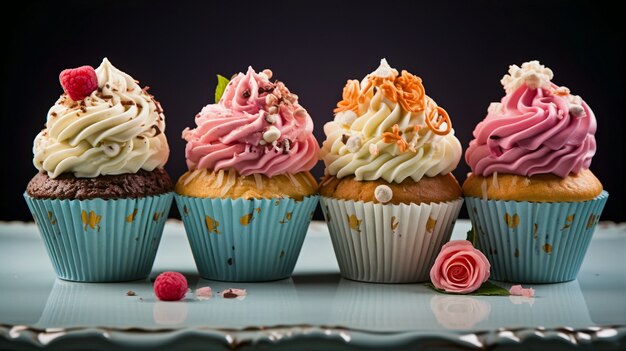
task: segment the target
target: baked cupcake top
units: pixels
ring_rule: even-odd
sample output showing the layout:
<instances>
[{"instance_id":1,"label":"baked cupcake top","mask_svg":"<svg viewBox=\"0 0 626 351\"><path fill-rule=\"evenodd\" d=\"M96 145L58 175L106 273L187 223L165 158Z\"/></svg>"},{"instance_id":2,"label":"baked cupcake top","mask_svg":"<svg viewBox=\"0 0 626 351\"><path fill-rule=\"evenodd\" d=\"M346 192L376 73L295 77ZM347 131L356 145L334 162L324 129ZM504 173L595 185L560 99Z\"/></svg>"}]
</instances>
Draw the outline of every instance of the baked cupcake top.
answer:
<instances>
[{"instance_id":1,"label":"baked cupcake top","mask_svg":"<svg viewBox=\"0 0 626 351\"><path fill-rule=\"evenodd\" d=\"M553 71L536 61L529 61L520 66L514 65L510 66L509 73L500 80L506 92L500 103L491 103L486 118L476 126L473 135L475 139L471 141L464 157L474 174L487 176L497 172L524 176L528 177L539 174L553 174L563 178L589 168L596 146L594 134L596 130L596 120L591 108L578 96L571 94L569 89L552 83Z\"/></svg>"},{"instance_id":2,"label":"baked cupcake top","mask_svg":"<svg viewBox=\"0 0 626 351\"><path fill-rule=\"evenodd\" d=\"M103 175L112 175L135 173L142 169L148 171L164 166L169 156L169 149L164 132L165 128L164 115L159 103L148 92L148 87L142 89L132 77L114 67L105 57L100 66L95 70L89 66L63 71L59 77L65 91L48 112L46 127L35 138L33 150L35 167L42 172L46 172L51 179L65 173L72 174L76 177L92 178Z\"/></svg>"},{"instance_id":3,"label":"baked cupcake top","mask_svg":"<svg viewBox=\"0 0 626 351\"><path fill-rule=\"evenodd\" d=\"M358 181L371 181L379 179L399 183L409 178L418 181L425 176L432 177L449 173L458 165L462 152L460 143L454 135L451 122L446 111L425 94L425 90L420 78L404 70L400 73L388 65L386 60L382 59L379 68L369 74L360 82L356 80L349 80L343 90L343 100L336 105L334 120L323 126L327 138L322 145L321 156L326 166L325 174L340 178L353 174Z\"/></svg>"},{"instance_id":4,"label":"baked cupcake top","mask_svg":"<svg viewBox=\"0 0 626 351\"><path fill-rule=\"evenodd\" d=\"M310 170L317 161L319 146L313 134L313 123L311 117L298 101L298 96L290 92L282 82L278 81L271 82L272 72L266 69L258 74L250 66L246 73L239 73L228 83L218 103L206 105L195 117L196 129L184 129L182 136L187 142L185 153L189 171L204 169L214 171L235 169L240 175L262 174L270 177L281 174L293 174Z\"/></svg>"}]
</instances>

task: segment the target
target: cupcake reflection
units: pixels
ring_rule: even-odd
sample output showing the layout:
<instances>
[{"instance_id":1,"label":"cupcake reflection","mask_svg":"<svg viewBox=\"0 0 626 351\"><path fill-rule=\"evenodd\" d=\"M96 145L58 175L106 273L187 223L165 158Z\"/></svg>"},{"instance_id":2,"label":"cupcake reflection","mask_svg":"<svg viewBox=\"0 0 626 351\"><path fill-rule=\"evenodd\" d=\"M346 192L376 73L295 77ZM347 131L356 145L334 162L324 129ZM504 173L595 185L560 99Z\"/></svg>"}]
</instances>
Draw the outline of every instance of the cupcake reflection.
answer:
<instances>
[{"instance_id":1,"label":"cupcake reflection","mask_svg":"<svg viewBox=\"0 0 626 351\"><path fill-rule=\"evenodd\" d=\"M456 330L462 330L471 328L488 317L491 311L491 306L487 301L466 296L446 295L434 295L430 301L431 309L437 320L440 325L446 328Z\"/></svg>"}]
</instances>

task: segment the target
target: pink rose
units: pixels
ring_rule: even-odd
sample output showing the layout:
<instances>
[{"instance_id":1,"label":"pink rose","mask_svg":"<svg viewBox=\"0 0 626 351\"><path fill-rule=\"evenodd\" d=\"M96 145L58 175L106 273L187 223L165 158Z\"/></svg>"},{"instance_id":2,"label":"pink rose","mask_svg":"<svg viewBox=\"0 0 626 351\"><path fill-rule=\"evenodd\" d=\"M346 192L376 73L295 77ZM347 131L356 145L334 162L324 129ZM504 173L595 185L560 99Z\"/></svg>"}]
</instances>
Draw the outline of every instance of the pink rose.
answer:
<instances>
[{"instance_id":1,"label":"pink rose","mask_svg":"<svg viewBox=\"0 0 626 351\"><path fill-rule=\"evenodd\" d=\"M490 264L482 252L474 248L470 242L465 240L455 240L447 243L443 246L430 272L431 281L434 286L447 292L456 293L470 293L478 289L483 283L487 281L490 275Z\"/></svg>"}]
</instances>

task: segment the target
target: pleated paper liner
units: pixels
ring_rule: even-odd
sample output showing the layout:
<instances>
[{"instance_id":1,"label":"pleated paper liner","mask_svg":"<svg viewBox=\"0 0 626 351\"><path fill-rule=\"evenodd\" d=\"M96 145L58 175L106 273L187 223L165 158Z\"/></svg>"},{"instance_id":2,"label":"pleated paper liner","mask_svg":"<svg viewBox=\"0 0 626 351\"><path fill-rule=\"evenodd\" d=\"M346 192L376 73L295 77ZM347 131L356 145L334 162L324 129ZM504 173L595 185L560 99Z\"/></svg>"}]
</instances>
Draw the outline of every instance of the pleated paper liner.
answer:
<instances>
[{"instance_id":1,"label":"pleated paper liner","mask_svg":"<svg viewBox=\"0 0 626 351\"><path fill-rule=\"evenodd\" d=\"M293 271L318 200L318 196L309 196L300 201L289 198L259 199L229 199L188 197L176 194L176 200L189 240L192 252L200 275L205 279L236 282L277 280L289 277Z\"/></svg>"},{"instance_id":2,"label":"pleated paper liner","mask_svg":"<svg viewBox=\"0 0 626 351\"><path fill-rule=\"evenodd\" d=\"M473 227L477 230L477 246L487 257L491 264L491 279L510 282L525 283L551 283L569 281L575 279L578 273L597 223L608 198L608 193L604 190L599 196L592 200L581 202L531 202L488 200L472 197L466 197L468 210Z\"/></svg>"},{"instance_id":3,"label":"pleated paper liner","mask_svg":"<svg viewBox=\"0 0 626 351\"><path fill-rule=\"evenodd\" d=\"M146 278L151 270L173 197L173 192L160 195L138 198L131 198L108 200L100 199L78 200L36 199L24 194L25 199L38 226L46 248L58 277L65 280L84 282L109 282L134 280Z\"/></svg>"},{"instance_id":4,"label":"pleated paper liner","mask_svg":"<svg viewBox=\"0 0 626 351\"><path fill-rule=\"evenodd\" d=\"M386 283L406 283L428 281L429 272L436 257L444 243L448 241L464 199L441 203L419 204L376 204L372 202L358 202L322 197L321 204L329 229L331 238L342 276L351 280Z\"/></svg>"}]
</instances>

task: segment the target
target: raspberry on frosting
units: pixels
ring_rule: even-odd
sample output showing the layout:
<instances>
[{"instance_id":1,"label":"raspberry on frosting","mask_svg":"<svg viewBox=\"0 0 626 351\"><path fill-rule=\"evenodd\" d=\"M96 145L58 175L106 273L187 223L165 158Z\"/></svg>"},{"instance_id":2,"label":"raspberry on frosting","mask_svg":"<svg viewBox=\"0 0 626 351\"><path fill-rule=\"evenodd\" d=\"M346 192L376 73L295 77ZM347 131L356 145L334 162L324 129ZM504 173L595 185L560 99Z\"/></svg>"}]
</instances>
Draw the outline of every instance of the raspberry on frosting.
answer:
<instances>
[{"instance_id":1,"label":"raspberry on frosting","mask_svg":"<svg viewBox=\"0 0 626 351\"><path fill-rule=\"evenodd\" d=\"M98 81L96 73L93 67L86 65L72 69L66 69L61 72L59 78L61 84L65 92L69 95L72 100L77 101L81 100L88 96L98 88Z\"/></svg>"},{"instance_id":2,"label":"raspberry on frosting","mask_svg":"<svg viewBox=\"0 0 626 351\"><path fill-rule=\"evenodd\" d=\"M165 272L156 277L154 284L154 291L157 298L163 301L177 301L183 299L188 289L188 284L186 278L181 273L175 272Z\"/></svg>"}]
</instances>

